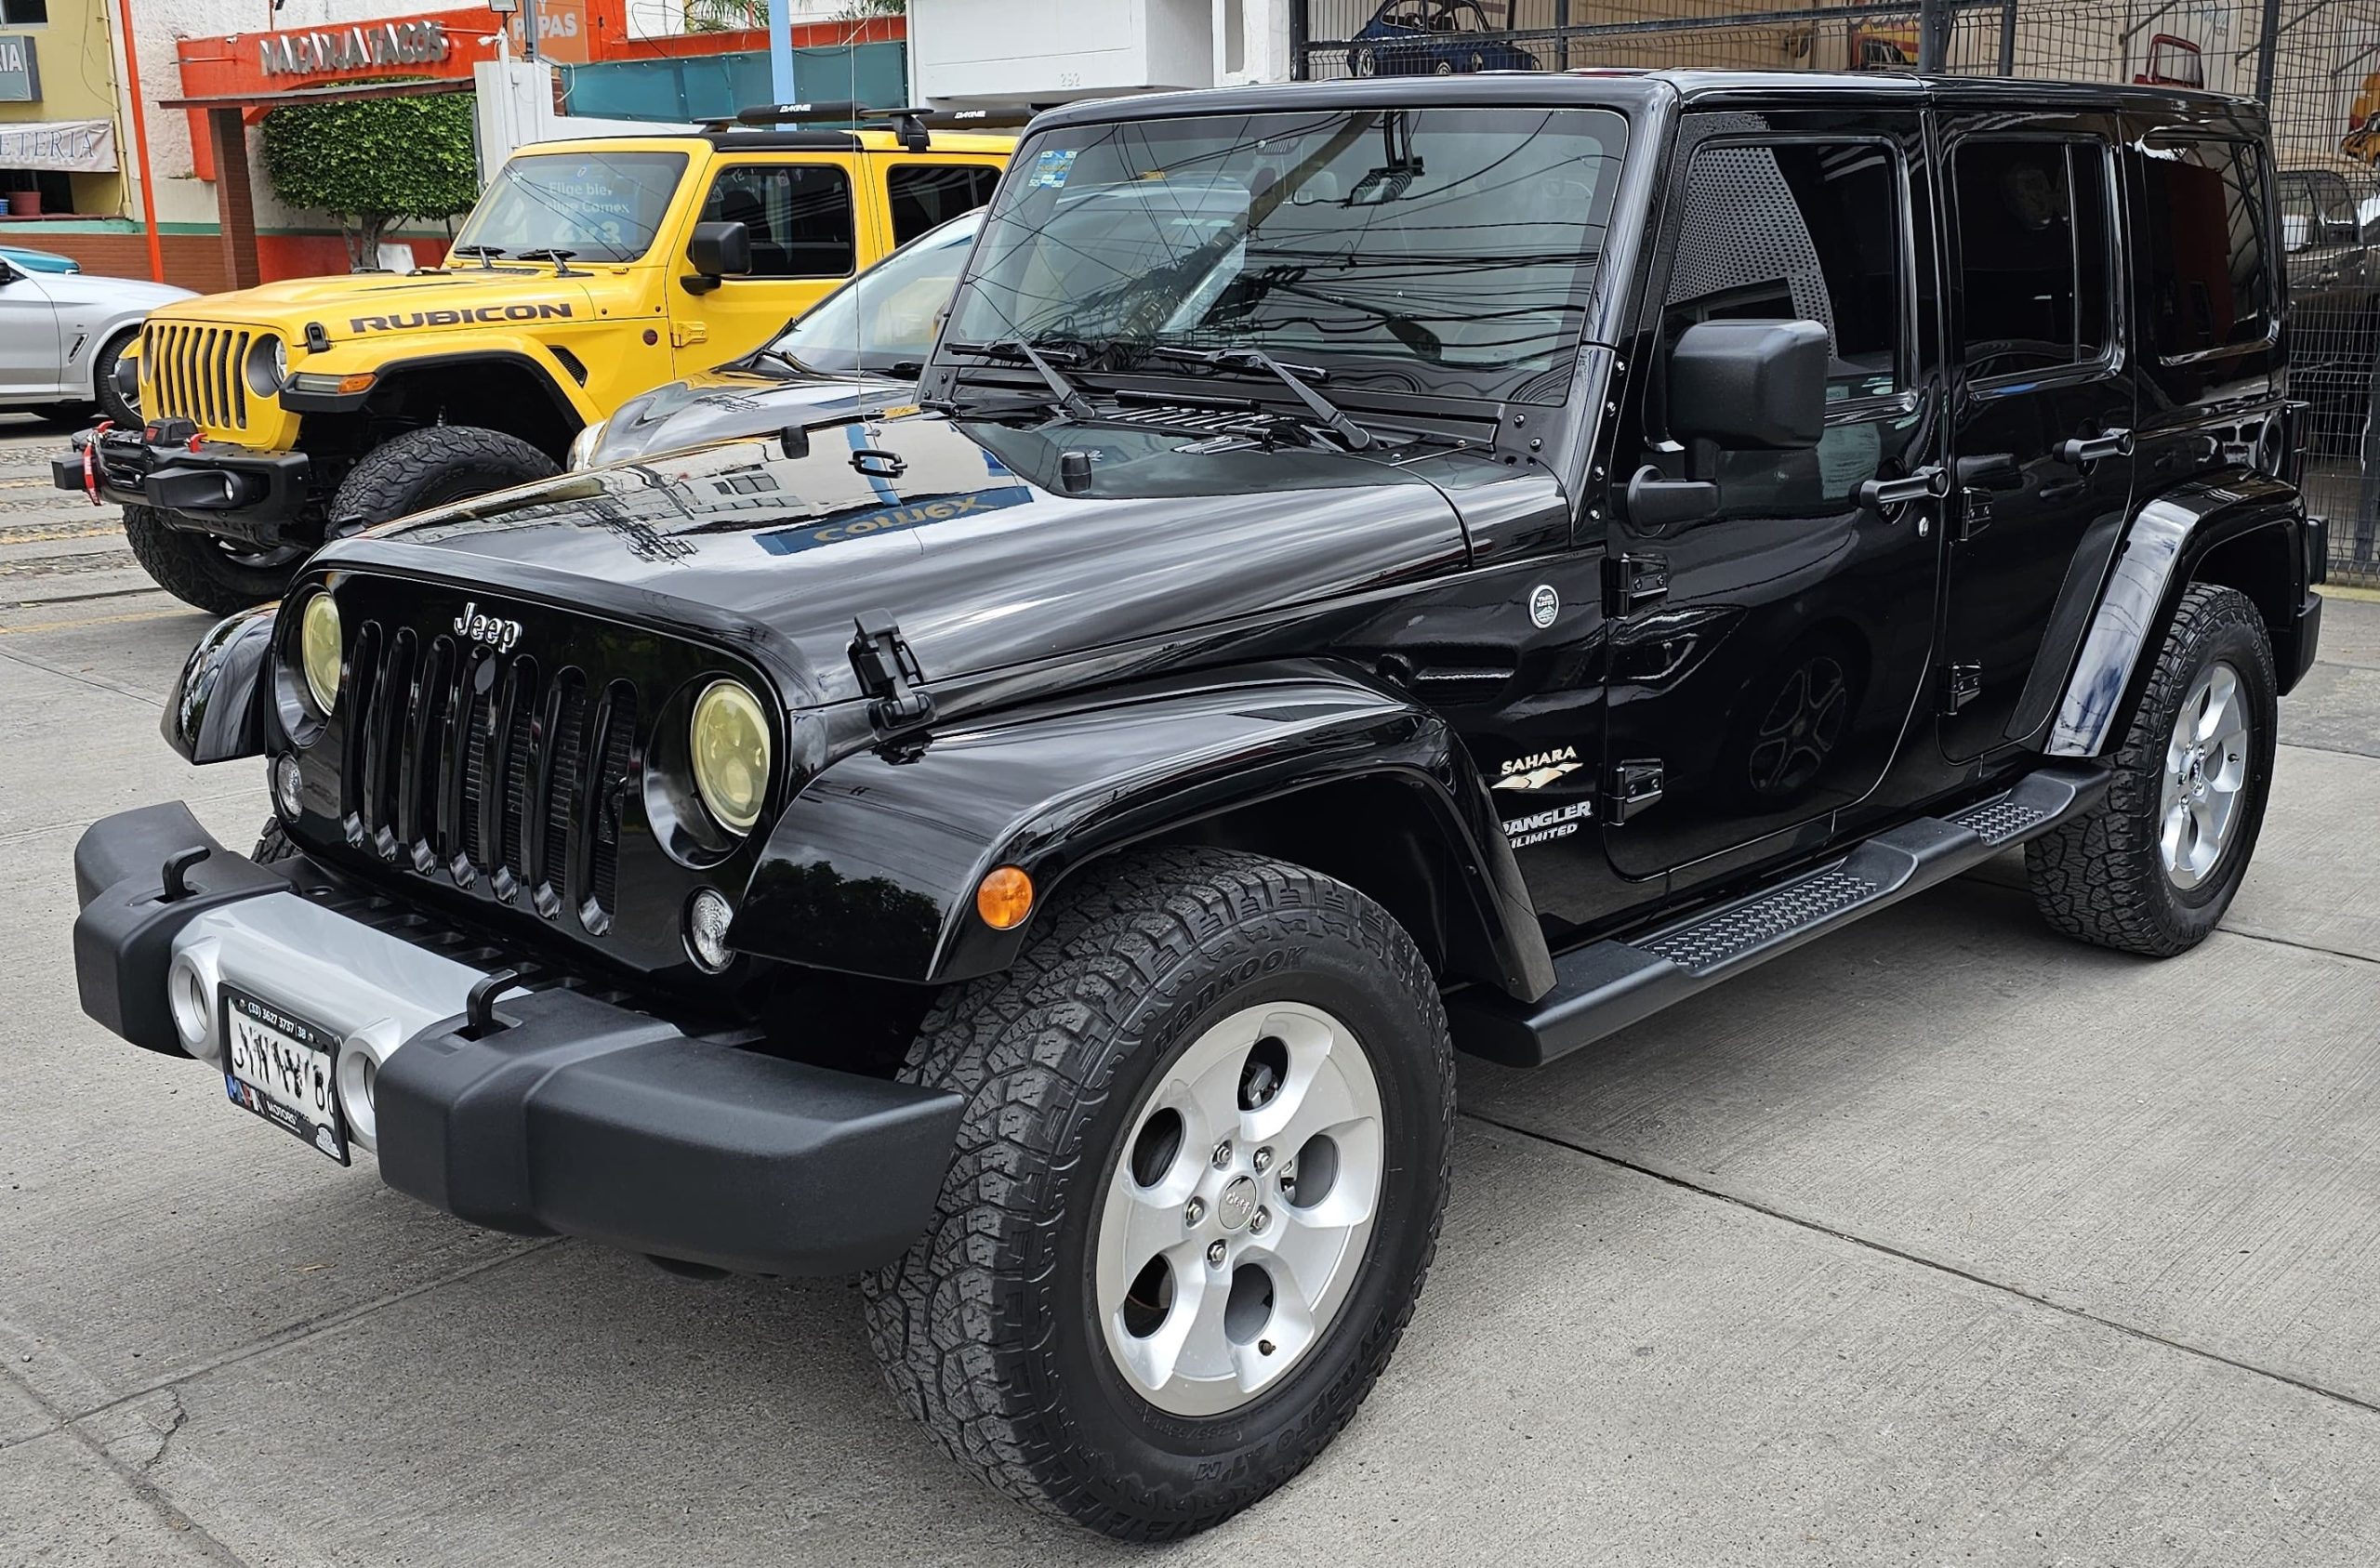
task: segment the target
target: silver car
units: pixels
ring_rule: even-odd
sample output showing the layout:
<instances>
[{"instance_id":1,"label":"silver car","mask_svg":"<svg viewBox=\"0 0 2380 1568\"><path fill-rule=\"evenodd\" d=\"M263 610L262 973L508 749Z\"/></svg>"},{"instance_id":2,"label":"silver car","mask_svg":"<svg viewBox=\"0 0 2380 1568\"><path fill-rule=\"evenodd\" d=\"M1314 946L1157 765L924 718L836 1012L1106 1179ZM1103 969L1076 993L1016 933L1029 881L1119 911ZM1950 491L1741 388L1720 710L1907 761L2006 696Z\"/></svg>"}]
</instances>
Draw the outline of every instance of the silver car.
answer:
<instances>
[{"instance_id":1,"label":"silver car","mask_svg":"<svg viewBox=\"0 0 2380 1568\"><path fill-rule=\"evenodd\" d=\"M139 426L138 388L119 386L115 366L151 309L192 296L192 291L159 283L80 273L35 273L0 257L0 409L29 408L50 418L81 420L95 410L121 425Z\"/></svg>"}]
</instances>

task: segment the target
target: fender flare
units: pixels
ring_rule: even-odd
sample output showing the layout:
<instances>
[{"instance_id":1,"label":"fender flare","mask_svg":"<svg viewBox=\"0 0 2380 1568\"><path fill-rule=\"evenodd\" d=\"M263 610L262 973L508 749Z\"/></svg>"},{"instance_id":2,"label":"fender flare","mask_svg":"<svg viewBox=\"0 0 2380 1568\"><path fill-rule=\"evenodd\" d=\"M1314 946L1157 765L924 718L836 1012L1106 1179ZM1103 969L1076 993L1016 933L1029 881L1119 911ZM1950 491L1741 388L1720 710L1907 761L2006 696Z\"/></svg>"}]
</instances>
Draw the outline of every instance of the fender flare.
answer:
<instances>
[{"instance_id":1,"label":"fender flare","mask_svg":"<svg viewBox=\"0 0 2380 1568\"><path fill-rule=\"evenodd\" d=\"M264 702L269 700L272 632L280 605L273 602L226 618L202 636L192 651L164 708L160 731L175 751L195 765L264 755Z\"/></svg>"},{"instance_id":2,"label":"fender flare","mask_svg":"<svg viewBox=\"0 0 2380 1568\"><path fill-rule=\"evenodd\" d=\"M394 383L415 375L498 363L526 371L566 426L575 430L588 423L591 400L584 407L573 391L575 382L547 347L505 339L506 347L491 346L442 353L410 354L361 365L376 374L371 387L360 392L327 394L284 393L283 405L301 415L354 412ZM545 349L543 357L531 349Z\"/></svg>"},{"instance_id":3,"label":"fender flare","mask_svg":"<svg viewBox=\"0 0 2380 1568\"><path fill-rule=\"evenodd\" d=\"M2048 756L2096 758L2115 740L2117 720L2129 710L2149 676L2146 665L2200 561L2213 547L2261 529L2307 527L2302 496L2285 481L2245 468L2199 479L2146 501L2135 510L2069 674L2045 748ZM2306 589L2301 564L2296 592L2301 599ZM2303 555L2293 544L2293 560Z\"/></svg>"},{"instance_id":4,"label":"fender flare","mask_svg":"<svg viewBox=\"0 0 2380 1568\"><path fill-rule=\"evenodd\" d=\"M1112 851L1235 810L1332 784L1384 780L1409 788L1459 874L1461 891L1448 890L1473 937L1463 975L1530 1000L1553 986L1552 961L1516 863L1479 775L1447 721L1405 698L1323 667L1293 666L1162 683L1081 705L1013 711L937 737L919 753L859 752L832 764L804 786L773 827L726 938L733 948L818 968L932 985L972 979L1009 968L1069 873ZM1035 916L1014 930L996 931L976 916L972 893L985 873L1007 863L1024 868L1037 889Z\"/></svg>"}]
</instances>

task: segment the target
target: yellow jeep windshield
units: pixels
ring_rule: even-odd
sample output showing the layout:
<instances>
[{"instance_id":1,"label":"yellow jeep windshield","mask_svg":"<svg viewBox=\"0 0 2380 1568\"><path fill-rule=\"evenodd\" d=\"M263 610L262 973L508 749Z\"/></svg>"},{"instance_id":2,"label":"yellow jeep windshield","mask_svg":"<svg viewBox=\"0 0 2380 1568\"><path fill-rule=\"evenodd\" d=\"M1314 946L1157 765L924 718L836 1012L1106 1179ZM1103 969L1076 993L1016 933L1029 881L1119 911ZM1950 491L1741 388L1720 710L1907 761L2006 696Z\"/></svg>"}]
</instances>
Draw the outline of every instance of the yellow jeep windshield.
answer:
<instances>
[{"instance_id":1,"label":"yellow jeep windshield","mask_svg":"<svg viewBox=\"0 0 2380 1568\"><path fill-rule=\"evenodd\" d=\"M575 152L516 155L501 168L462 226L452 247L460 257L521 257L560 249L577 260L617 263L637 260L650 248L689 161L682 152Z\"/></svg>"}]
</instances>

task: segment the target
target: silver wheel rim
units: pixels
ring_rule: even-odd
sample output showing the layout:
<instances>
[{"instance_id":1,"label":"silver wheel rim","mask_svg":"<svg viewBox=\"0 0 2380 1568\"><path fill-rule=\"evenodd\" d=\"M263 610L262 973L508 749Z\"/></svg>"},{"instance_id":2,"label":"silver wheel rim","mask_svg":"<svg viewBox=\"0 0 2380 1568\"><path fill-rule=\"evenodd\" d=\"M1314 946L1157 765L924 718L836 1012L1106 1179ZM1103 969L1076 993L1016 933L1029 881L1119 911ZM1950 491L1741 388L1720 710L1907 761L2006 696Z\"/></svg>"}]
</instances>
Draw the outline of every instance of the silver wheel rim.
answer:
<instances>
[{"instance_id":1,"label":"silver wheel rim","mask_svg":"<svg viewBox=\"0 0 2380 1568\"><path fill-rule=\"evenodd\" d=\"M2182 704L2169 743L2161 794L2159 829L2161 853L2169 879L2179 889L2191 890L2205 881L2221 862L2238 823L2247 783L2251 727L2239 672L2228 663L2216 662L2200 675Z\"/></svg>"},{"instance_id":2,"label":"silver wheel rim","mask_svg":"<svg viewBox=\"0 0 2380 1568\"><path fill-rule=\"evenodd\" d=\"M1356 1036L1326 1010L1285 1001L1240 1010L1210 1028L1164 1071L1141 1103L1117 1158L1091 1242L1101 1328L1115 1365L1144 1400L1173 1415L1206 1416L1229 1412L1263 1396L1324 1338L1360 1272L1384 1176L1382 1104L1376 1075Z\"/></svg>"}]
</instances>

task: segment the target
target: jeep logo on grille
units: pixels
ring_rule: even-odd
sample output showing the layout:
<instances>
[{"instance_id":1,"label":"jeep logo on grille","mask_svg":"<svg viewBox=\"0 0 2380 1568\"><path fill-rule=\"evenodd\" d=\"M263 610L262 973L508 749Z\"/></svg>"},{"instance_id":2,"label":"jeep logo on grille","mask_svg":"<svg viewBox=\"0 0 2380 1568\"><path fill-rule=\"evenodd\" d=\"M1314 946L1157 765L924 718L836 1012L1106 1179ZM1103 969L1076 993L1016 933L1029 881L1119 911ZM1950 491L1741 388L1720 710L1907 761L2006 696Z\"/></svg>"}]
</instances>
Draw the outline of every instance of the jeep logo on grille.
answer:
<instances>
[{"instance_id":1,"label":"jeep logo on grille","mask_svg":"<svg viewBox=\"0 0 2380 1568\"><path fill-rule=\"evenodd\" d=\"M485 643L501 652L509 652L522 637L523 628L520 621L477 613L476 600L470 600L455 619L452 628L460 636Z\"/></svg>"}]
</instances>

